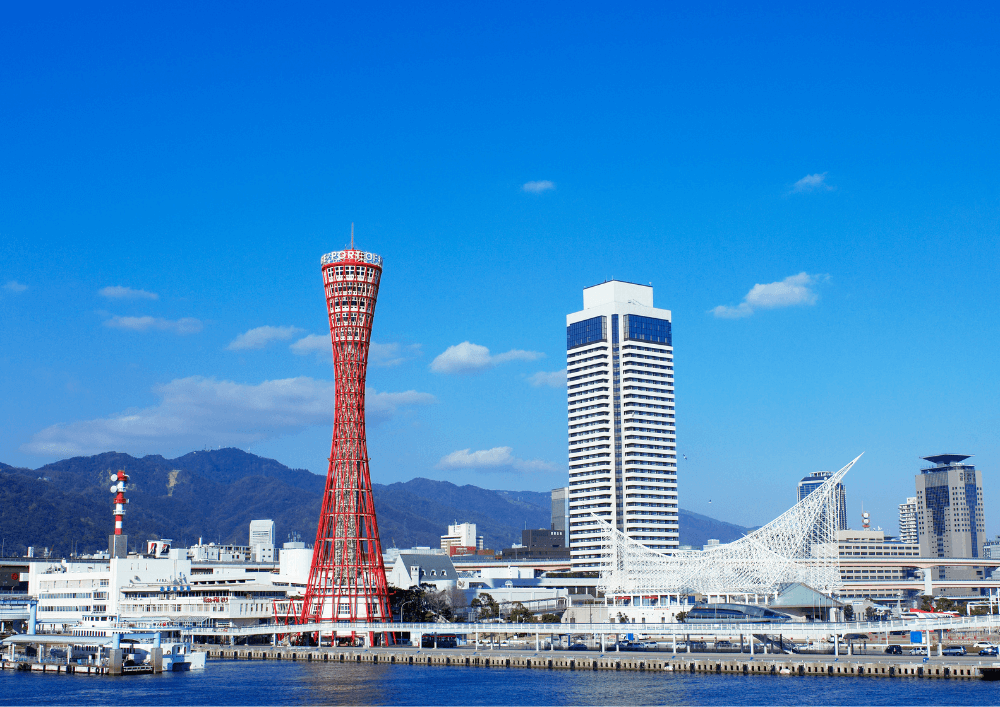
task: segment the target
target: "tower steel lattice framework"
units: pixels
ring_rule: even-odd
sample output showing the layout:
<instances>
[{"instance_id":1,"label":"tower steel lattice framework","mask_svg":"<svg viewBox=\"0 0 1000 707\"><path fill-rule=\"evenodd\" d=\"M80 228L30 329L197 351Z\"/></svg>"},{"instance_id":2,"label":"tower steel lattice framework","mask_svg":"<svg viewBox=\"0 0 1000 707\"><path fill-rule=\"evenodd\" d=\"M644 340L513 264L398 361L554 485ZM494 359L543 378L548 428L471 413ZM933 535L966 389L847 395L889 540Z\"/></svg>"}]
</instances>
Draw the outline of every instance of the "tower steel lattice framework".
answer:
<instances>
[{"instance_id":1,"label":"tower steel lattice framework","mask_svg":"<svg viewBox=\"0 0 1000 707\"><path fill-rule=\"evenodd\" d=\"M353 249L353 236L351 248L323 255L321 265L329 316L335 376L335 413L332 444L327 478L308 583L303 601L301 618L302 622L331 622L335 634L337 621L391 621L391 616L382 553L372 495L365 429L365 382L372 323L382 269L382 259L380 255ZM375 637L369 634L369 646Z\"/></svg>"}]
</instances>

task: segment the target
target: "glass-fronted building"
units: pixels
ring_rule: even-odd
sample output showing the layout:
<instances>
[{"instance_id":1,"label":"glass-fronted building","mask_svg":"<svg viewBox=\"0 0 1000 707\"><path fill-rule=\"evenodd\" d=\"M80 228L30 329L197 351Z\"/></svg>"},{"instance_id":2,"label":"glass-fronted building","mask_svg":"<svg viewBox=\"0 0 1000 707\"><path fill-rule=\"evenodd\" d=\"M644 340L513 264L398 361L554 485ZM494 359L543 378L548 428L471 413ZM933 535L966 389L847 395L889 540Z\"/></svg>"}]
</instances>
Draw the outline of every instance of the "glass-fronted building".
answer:
<instances>
[{"instance_id":1,"label":"glass-fronted building","mask_svg":"<svg viewBox=\"0 0 1000 707\"><path fill-rule=\"evenodd\" d=\"M983 557L985 529L981 475L972 464L964 463L971 455L953 454L942 454L922 458L934 465L923 469L916 476L917 520L920 554L926 557L943 557L972 558ZM937 575L934 579L963 580L983 579L983 567L940 567L933 570Z\"/></svg>"},{"instance_id":2,"label":"glass-fronted building","mask_svg":"<svg viewBox=\"0 0 1000 707\"><path fill-rule=\"evenodd\" d=\"M599 525L594 515L649 548L667 552L678 548L677 482L671 311L653 308L653 287L611 280L584 290L584 310L567 315L567 368L569 476L569 543L574 568L596 567L600 557Z\"/></svg>"},{"instance_id":3,"label":"glass-fronted building","mask_svg":"<svg viewBox=\"0 0 1000 707\"><path fill-rule=\"evenodd\" d=\"M816 471L803 478L797 485L797 501L801 501L807 496L818 488L834 474L829 471ZM846 489L842 483L838 483L836 489L837 503L836 507L838 516L835 525L838 530L847 530Z\"/></svg>"}]
</instances>

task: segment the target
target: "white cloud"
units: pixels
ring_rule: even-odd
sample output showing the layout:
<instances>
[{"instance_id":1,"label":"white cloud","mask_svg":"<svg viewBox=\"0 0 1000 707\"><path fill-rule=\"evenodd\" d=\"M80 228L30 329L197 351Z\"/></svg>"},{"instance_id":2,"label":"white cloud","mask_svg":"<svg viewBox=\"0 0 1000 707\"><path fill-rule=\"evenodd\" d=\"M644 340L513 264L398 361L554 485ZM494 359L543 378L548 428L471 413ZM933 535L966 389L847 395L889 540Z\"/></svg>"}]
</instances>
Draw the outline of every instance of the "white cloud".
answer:
<instances>
[{"instance_id":1,"label":"white cloud","mask_svg":"<svg viewBox=\"0 0 1000 707\"><path fill-rule=\"evenodd\" d=\"M562 371L547 372L541 371L537 372L528 378L529 382L536 387L547 386L553 388L561 388L566 386L567 382L567 369L560 370Z\"/></svg>"},{"instance_id":2,"label":"white cloud","mask_svg":"<svg viewBox=\"0 0 1000 707\"><path fill-rule=\"evenodd\" d=\"M256 386L195 376L175 380L152 389L160 398L158 405L138 410L130 410L105 418L53 425L37 433L21 448L27 452L53 456L86 455L110 450L143 454L182 451L209 446L243 446L293 433L314 425L333 425L335 383L306 377L265 381ZM389 419L404 407L434 403L433 395L412 390L398 393L382 392L369 388L366 392L367 420L372 426Z\"/></svg>"},{"instance_id":3,"label":"white cloud","mask_svg":"<svg viewBox=\"0 0 1000 707\"><path fill-rule=\"evenodd\" d=\"M251 329L244 333L239 335L227 346L227 350L263 349L273 341L286 340L291 338L303 330L293 326L283 326L279 327L267 326L262 326Z\"/></svg>"},{"instance_id":4,"label":"white cloud","mask_svg":"<svg viewBox=\"0 0 1000 707\"><path fill-rule=\"evenodd\" d=\"M28 286L15 280L11 280L4 285L4 289L11 292L17 293L24 292L28 287Z\"/></svg>"},{"instance_id":5,"label":"white cloud","mask_svg":"<svg viewBox=\"0 0 1000 707\"><path fill-rule=\"evenodd\" d=\"M813 275L803 272L796 275L790 276L781 281L767 284L755 284L739 305L735 307L721 305L709 310L718 318L739 318L749 316L756 310L815 304L819 295L811 288L819 281L827 279L826 275Z\"/></svg>"},{"instance_id":6,"label":"white cloud","mask_svg":"<svg viewBox=\"0 0 1000 707\"><path fill-rule=\"evenodd\" d=\"M142 290L138 290L123 286L108 286L99 290L98 294L106 298L113 299L140 299L159 300L159 294Z\"/></svg>"},{"instance_id":7,"label":"white cloud","mask_svg":"<svg viewBox=\"0 0 1000 707\"><path fill-rule=\"evenodd\" d=\"M202 322L194 318L182 318L174 321L161 318L155 318L150 316L134 317L114 316L103 323L106 327L139 332L151 331L167 331L182 335L193 334L201 331L203 327Z\"/></svg>"},{"instance_id":8,"label":"white cloud","mask_svg":"<svg viewBox=\"0 0 1000 707\"><path fill-rule=\"evenodd\" d=\"M491 471L512 470L525 472L536 471L558 471L556 465L540 460L522 460L513 456L511 447L496 447L488 450L472 451L468 449L455 451L443 457L439 462L437 466L442 469L475 469Z\"/></svg>"},{"instance_id":9,"label":"white cloud","mask_svg":"<svg viewBox=\"0 0 1000 707\"><path fill-rule=\"evenodd\" d=\"M491 355L487 347L466 341L456 345L451 346L435 358L430 365L431 370L441 373L454 374L460 374L479 373L496 365L516 360L531 361L544 357L544 353L521 350L512 350L501 354Z\"/></svg>"},{"instance_id":10,"label":"white cloud","mask_svg":"<svg viewBox=\"0 0 1000 707\"><path fill-rule=\"evenodd\" d=\"M554 190L556 185L552 181L546 180L542 180L538 181L529 181L522 186L522 191L529 193L535 193L535 194L550 190Z\"/></svg>"},{"instance_id":11,"label":"white cloud","mask_svg":"<svg viewBox=\"0 0 1000 707\"><path fill-rule=\"evenodd\" d=\"M314 353L320 358L330 358L332 361L332 346L330 336L310 334L289 345L289 348L294 354L302 356Z\"/></svg>"},{"instance_id":12,"label":"white cloud","mask_svg":"<svg viewBox=\"0 0 1000 707\"><path fill-rule=\"evenodd\" d=\"M395 342L383 344L372 342L369 349L369 363L376 366L387 367L395 366L422 355L421 344L404 345ZM310 334L293 343L289 347L292 352L298 355L306 355L315 353L320 360L326 362L332 362L332 348L329 336Z\"/></svg>"},{"instance_id":13,"label":"white cloud","mask_svg":"<svg viewBox=\"0 0 1000 707\"><path fill-rule=\"evenodd\" d=\"M805 193L817 191L831 191L835 188L826 182L827 172L824 173L810 174L803 177L794 184L791 191L794 193Z\"/></svg>"},{"instance_id":14,"label":"white cloud","mask_svg":"<svg viewBox=\"0 0 1000 707\"><path fill-rule=\"evenodd\" d=\"M403 345L397 342L382 344L373 342L370 346L369 355L369 361L375 365L385 367L393 367L422 355L422 348L420 344Z\"/></svg>"}]
</instances>

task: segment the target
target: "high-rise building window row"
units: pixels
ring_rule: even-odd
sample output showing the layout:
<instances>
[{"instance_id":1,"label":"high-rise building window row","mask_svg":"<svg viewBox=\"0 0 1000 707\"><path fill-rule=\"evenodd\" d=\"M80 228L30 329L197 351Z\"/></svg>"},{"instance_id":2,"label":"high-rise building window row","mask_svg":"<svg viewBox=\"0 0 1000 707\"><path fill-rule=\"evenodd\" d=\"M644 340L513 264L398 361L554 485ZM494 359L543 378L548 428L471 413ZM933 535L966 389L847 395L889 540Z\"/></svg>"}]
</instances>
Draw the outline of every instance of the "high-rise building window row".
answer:
<instances>
[{"instance_id":1,"label":"high-rise building window row","mask_svg":"<svg viewBox=\"0 0 1000 707\"><path fill-rule=\"evenodd\" d=\"M568 440L568 537L574 568L595 568L600 557L598 518L652 549L667 551L678 548L676 452L671 312L654 308L652 287L613 280L584 290L584 309L567 316Z\"/></svg>"}]
</instances>

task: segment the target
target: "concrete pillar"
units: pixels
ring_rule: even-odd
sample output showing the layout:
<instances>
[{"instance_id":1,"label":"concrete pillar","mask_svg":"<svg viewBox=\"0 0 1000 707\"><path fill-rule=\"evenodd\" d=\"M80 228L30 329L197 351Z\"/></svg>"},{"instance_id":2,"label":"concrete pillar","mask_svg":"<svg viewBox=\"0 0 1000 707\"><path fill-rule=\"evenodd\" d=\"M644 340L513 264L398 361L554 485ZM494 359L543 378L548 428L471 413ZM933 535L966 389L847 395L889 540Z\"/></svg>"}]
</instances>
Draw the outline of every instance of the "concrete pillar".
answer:
<instances>
[{"instance_id":1,"label":"concrete pillar","mask_svg":"<svg viewBox=\"0 0 1000 707\"><path fill-rule=\"evenodd\" d=\"M673 648L673 653L676 654L677 650L677 638L675 632L672 636Z\"/></svg>"},{"instance_id":2,"label":"concrete pillar","mask_svg":"<svg viewBox=\"0 0 1000 707\"><path fill-rule=\"evenodd\" d=\"M33 602L29 606L29 614L27 634L32 635L36 634L37 620L37 603Z\"/></svg>"},{"instance_id":3,"label":"concrete pillar","mask_svg":"<svg viewBox=\"0 0 1000 707\"><path fill-rule=\"evenodd\" d=\"M938 632L938 655L939 657L943 656L943 629L938 629L937 634Z\"/></svg>"},{"instance_id":4,"label":"concrete pillar","mask_svg":"<svg viewBox=\"0 0 1000 707\"><path fill-rule=\"evenodd\" d=\"M150 650L150 664L152 665L154 673L162 673L162 653L163 649L157 645Z\"/></svg>"},{"instance_id":5,"label":"concrete pillar","mask_svg":"<svg viewBox=\"0 0 1000 707\"><path fill-rule=\"evenodd\" d=\"M605 634L601 633L600 635L601 649L601 653L605 653Z\"/></svg>"},{"instance_id":6,"label":"concrete pillar","mask_svg":"<svg viewBox=\"0 0 1000 707\"><path fill-rule=\"evenodd\" d=\"M839 635L835 634L834 636L835 658L839 658Z\"/></svg>"},{"instance_id":7,"label":"concrete pillar","mask_svg":"<svg viewBox=\"0 0 1000 707\"><path fill-rule=\"evenodd\" d=\"M540 652L540 634L537 630L536 633L536 652Z\"/></svg>"},{"instance_id":8,"label":"concrete pillar","mask_svg":"<svg viewBox=\"0 0 1000 707\"><path fill-rule=\"evenodd\" d=\"M123 659L123 651L119 648L112 648L109 653L108 666L110 675L122 675Z\"/></svg>"},{"instance_id":9,"label":"concrete pillar","mask_svg":"<svg viewBox=\"0 0 1000 707\"><path fill-rule=\"evenodd\" d=\"M935 568L931 567L924 567L924 589L923 594L931 597L933 596L932 577L932 573Z\"/></svg>"},{"instance_id":10,"label":"concrete pillar","mask_svg":"<svg viewBox=\"0 0 1000 707\"><path fill-rule=\"evenodd\" d=\"M751 659L754 655L754 635L750 634L749 638L750 644L750 653Z\"/></svg>"}]
</instances>

